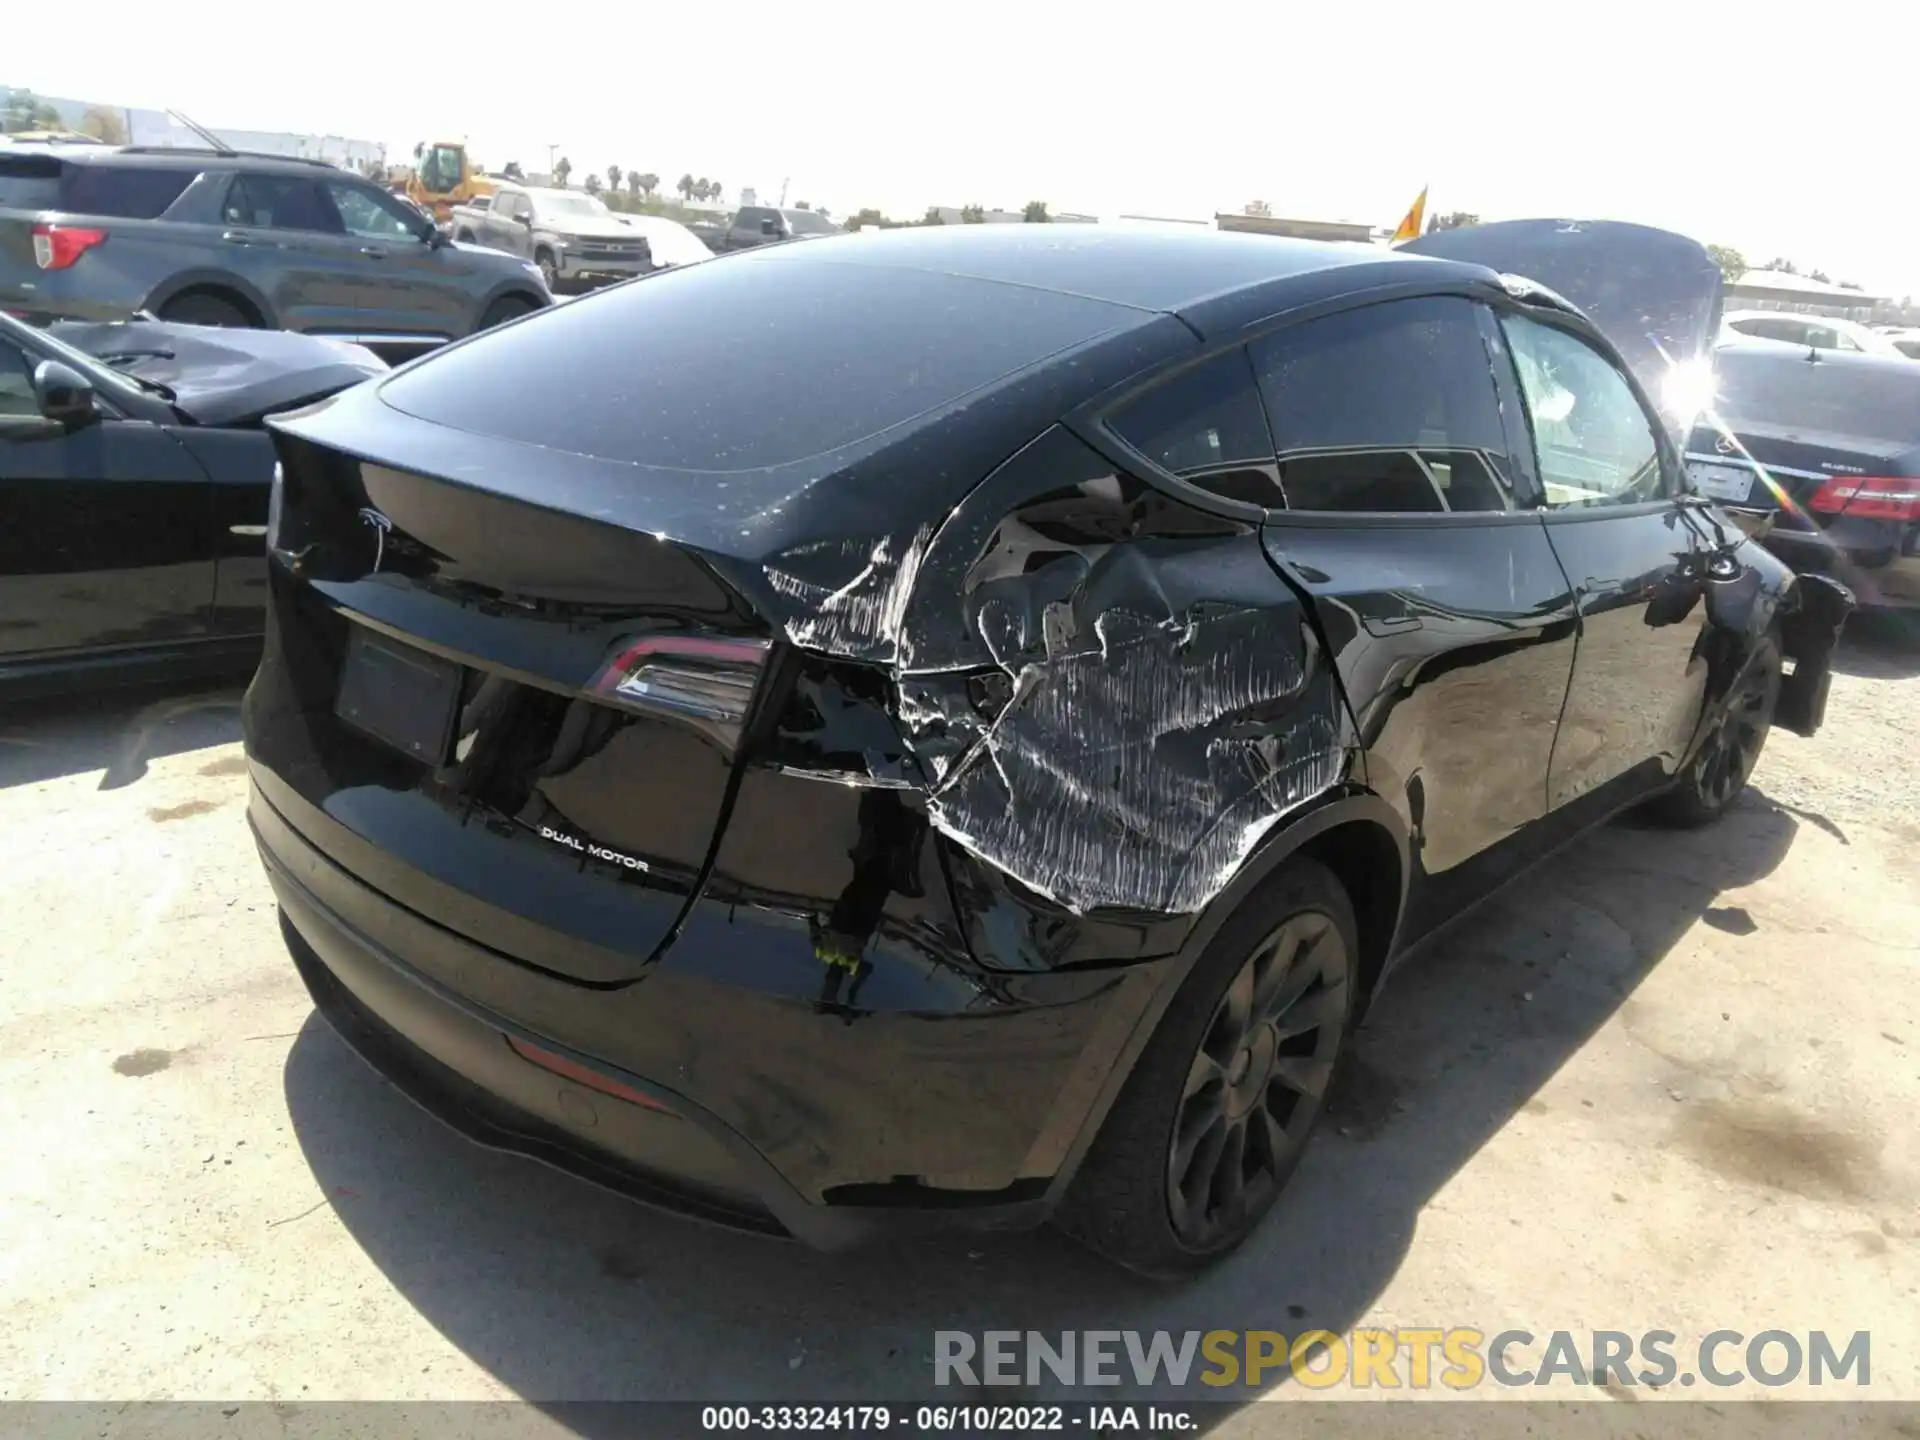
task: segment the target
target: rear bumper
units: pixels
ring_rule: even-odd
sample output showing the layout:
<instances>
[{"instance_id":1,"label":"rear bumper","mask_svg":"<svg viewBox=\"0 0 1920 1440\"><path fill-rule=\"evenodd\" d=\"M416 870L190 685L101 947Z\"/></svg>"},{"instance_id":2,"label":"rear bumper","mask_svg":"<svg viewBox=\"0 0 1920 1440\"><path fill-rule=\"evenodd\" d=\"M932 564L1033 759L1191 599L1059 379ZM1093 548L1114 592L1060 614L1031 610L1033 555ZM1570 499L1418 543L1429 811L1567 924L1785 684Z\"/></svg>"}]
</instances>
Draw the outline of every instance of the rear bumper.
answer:
<instances>
[{"instance_id":1,"label":"rear bumper","mask_svg":"<svg viewBox=\"0 0 1920 1440\"><path fill-rule=\"evenodd\" d=\"M291 954L323 1015L358 1053L418 1104L477 1142L530 1157L651 1204L751 1231L790 1234L825 1250L934 1229L1022 1229L1043 1221L1063 1188L1126 1045L1163 974L1159 965L1136 966L1055 992L1049 1005L1011 1003L981 1014L822 1013L821 1008L664 972L625 986L588 986L530 969L428 921L340 869L255 785L248 814L278 900ZM626 1101L522 1058L511 1041L539 1047L661 1107ZM741 943L724 913L694 918L678 947ZM660 1061L678 1043L679 1062Z\"/></svg>"},{"instance_id":2,"label":"rear bumper","mask_svg":"<svg viewBox=\"0 0 1920 1440\"><path fill-rule=\"evenodd\" d=\"M1889 521L1849 520L1842 516L1830 529L1816 531L1776 529L1766 535L1763 545L1798 572L1828 575L1848 586L1862 609L1920 609L1920 547L1916 547L1910 527Z\"/></svg>"}]
</instances>

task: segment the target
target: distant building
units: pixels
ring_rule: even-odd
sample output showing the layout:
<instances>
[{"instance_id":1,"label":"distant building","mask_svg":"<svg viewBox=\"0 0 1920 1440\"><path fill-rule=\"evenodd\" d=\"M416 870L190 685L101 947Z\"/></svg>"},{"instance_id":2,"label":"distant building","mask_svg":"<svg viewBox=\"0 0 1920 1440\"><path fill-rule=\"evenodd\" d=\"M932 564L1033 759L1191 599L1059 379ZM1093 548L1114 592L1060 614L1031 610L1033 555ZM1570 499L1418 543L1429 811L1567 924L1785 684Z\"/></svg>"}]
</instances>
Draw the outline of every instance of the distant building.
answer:
<instances>
[{"instance_id":1,"label":"distant building","mask_svg":"<svg viewBox=\"0 0 1920 1440\"><path fill-rule=\"evenodd\" d=\"M1214 220L1220 230L1263 234L1320 241L1371 243L1374 228L1367 224L1344 221L1326 221L1240 214L1217 213Z\"/></svg>"},{"instance_id":2,"label":"distant building","mask_svg":"<svg viewBox=\"0 0 1920 1440\"><path fill-rule=\"evenodd\" d=\"M34 93L34 100L58 112L63 126L75 130L92 130L105 120L118 132L110 138L120 142L146 146L204 148L207 140L163 112ZM208 129L229 148L328 161L354 170L385 163L385 146L372 142L337 136L242 130L209 125ZM0 110L14 92L9 87L0 86Z\"/></svg>"},{"instance_id":3,"label":"distant building","mask_svg":"<svg viewBox=\"0 0 1920 1440\"><path fill-rule=\"evenodd\" d=\"M1809 278L1777 271L1749 270L1736 281L1728 283L1723 291L1726 309L1775 309L1836 316L1865 322L1873 319L1876 309L1884 307L1887 298Z\"/></svg>"},{"instance_id":4,"label":"distant building","mask_svg":"<svg viewBox=\"0 0 1920 1440\"><path fill-rule=\"evenodd\" d=\"M1024 212L995 209L985 209L983 223L993 224L1010 223L1024 223ZM1055 223L1098 223L1098 216L1069 212L1050 213L1050 222ZM945 224L964 224L961 207L939 206L935 208Z\"/></svg>"}]
</instances>

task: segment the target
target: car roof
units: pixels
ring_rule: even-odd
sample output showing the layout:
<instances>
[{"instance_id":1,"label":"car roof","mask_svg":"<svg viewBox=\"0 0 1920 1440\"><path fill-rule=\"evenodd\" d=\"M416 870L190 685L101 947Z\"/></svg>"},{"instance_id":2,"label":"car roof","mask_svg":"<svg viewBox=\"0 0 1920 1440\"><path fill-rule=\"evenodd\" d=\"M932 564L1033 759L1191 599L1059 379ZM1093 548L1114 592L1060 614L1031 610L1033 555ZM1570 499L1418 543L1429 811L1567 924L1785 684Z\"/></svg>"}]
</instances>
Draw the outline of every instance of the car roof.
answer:
<instances>
[{"instance_id":1,"label":"car roof","mask_svg":"<svg viewBox=\"0 0 1920 1440\"><path fill-rule=\"evenodd\" d=\"M76 145L64 144L47 147L62 160L71 163L109 166L127 161L171 168L230 168L240 163L250 170L284 169L292 172L307 173L317 168L338 174L351 173L326 161L258 152L191 147Z\"/></svg>"},{"instance_id":2,"label":"car roof","mask_svg":"<svg viewBox=\"0 0 1920 1440\"><path fill-rule=\"evenodd\" d=\"M1493 274L1481 267L1396 252L1369 245L1329 243L1243 233L1109 228L1093 224L934 226L856 232L795 246L773 246L739 254L742 262L811 265L829 264L909 269L1074 295L1139 310L1187 315L1210 301L1207 329L1217 334L1286 308L1287 283L1321 275L1337 290L1416 279L1438 282L1465 277L1490 283Z\"/></svg>"}]
</instances>

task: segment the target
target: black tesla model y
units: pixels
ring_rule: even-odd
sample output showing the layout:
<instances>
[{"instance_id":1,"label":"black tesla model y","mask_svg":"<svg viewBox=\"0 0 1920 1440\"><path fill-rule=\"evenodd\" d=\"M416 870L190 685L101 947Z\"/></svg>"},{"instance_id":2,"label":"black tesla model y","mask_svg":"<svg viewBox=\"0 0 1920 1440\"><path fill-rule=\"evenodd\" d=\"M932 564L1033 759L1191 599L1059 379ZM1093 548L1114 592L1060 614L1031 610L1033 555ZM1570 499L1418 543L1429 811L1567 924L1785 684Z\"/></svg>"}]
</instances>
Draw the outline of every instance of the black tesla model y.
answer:
<instances>
[{"instance_id":1,"label":"black tesla model y","mask_svg":"<svg viewBox=\"0 0 1920 1440\"><path fill-rule=\"evenodd\" d=\"M1276 1200L1319 1117L1347 1036L1399 956L1436 925L1584 828L1643 801L1685 824L1711 820L1739 793L1772 724L1813 732L1847 592L1784 567L1687 486L1679 449L1631 364L1559 293L1467 260L1229 235L1009 225L906 231L762 249L632 283L474 338L274 426L284 478L272 511L268 647L246 705L251 814L295 961L330 1022L401 1089L469 1135L687 1212L830 1246L930 1226L1016 1227L1051 1217L1117 1260L1157 1275L1193 1269L1237 1245ZM1718 311L1718 275L1693 243L1630 226L1484 230L1529 244L1578 282L1653 246L1689 292L1647 354L1702 354Z\"/></svg>"}]
</instances>

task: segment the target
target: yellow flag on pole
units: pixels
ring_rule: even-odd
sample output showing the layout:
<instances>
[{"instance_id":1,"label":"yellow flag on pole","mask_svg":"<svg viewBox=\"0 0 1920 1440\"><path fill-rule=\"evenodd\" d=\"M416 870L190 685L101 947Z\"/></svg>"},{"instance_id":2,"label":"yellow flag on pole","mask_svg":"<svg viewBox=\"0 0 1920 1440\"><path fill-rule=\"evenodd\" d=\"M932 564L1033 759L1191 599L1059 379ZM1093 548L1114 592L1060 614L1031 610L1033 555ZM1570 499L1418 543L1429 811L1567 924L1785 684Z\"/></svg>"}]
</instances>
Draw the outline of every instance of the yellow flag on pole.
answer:
<instances>
[{"instance_id":1,"label":"yellow flag on pole","mask_svg":"<svg viewBox=\"0 0 1920 1440\"><path fill-rule=\"evenodd\" d=\"M1390 244L1397 245L1405 241L1419 237L1423 231L1425 209L1428 193L1428 187L1424 186L1395 231Z\"/></svg>"}]
</instances>

